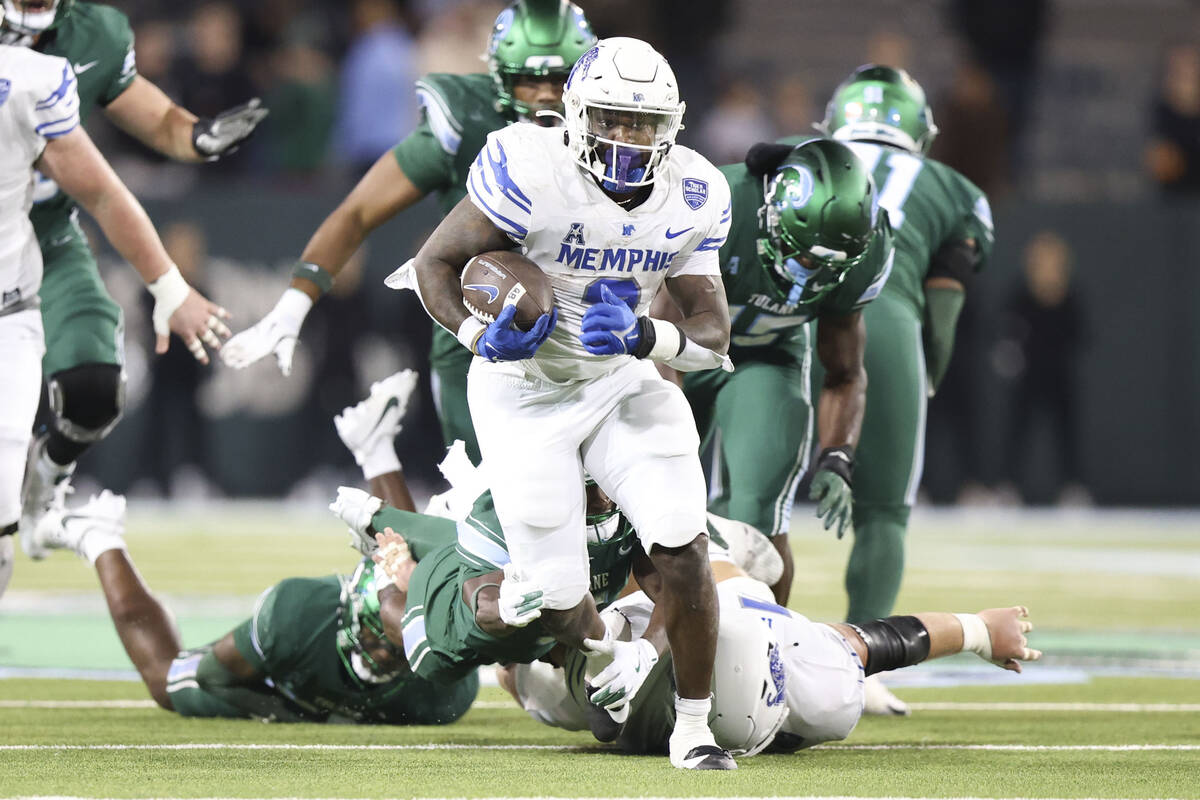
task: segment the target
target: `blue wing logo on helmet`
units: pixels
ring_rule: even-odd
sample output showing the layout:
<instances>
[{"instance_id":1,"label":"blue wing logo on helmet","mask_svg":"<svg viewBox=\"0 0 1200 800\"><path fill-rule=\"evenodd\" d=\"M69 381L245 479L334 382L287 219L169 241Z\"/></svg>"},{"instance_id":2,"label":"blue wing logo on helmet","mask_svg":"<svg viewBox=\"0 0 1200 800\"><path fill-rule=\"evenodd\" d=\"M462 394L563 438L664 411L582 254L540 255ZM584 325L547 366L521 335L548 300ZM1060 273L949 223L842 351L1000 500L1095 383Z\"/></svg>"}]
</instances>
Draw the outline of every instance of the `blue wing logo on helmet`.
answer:
<instances>
[{"instance_id":1,"label":"blue wing logo on helmet","mask_svg":"<svg viewBox=\"0 0 1200 800\"><path fill-rule=\"evenodd\" d=\"M7 79L0 79L0 106L2 106L7 100L10 93L11 85L11 81Z\"/></svg>"},{"instance_id":2,"label":"blue wing logo on helmet","mask_svg":"<svg viewBox=\"0 0 1200 800\"><path fill-rule=\"evenodd\" d=\"M591 66L596 60L599 54L599 50L598 46L594 46L583 54L576 63L570 72L566 86L572 87L577 77L580 80L586 79Z\"/></svg>"},{"instance_id":3,"label":"blue wing logo on helmet","mask_svg":"<svg viewBox=\"0 0 1200 800\"><path fill-rule=\"evenodd\" d=\"M786 696L786 675L777 644L772 644L769 649L769 657L770 673L773 685L774 694L767 697L766 701L767 707L774 707L784 703Z\"/></svg>"},{"instance_id":4,"label":"blue wing logo on helmet","mask_svg":"<svg viewBox=\"0 0 1200 800\"><path fill-rule=\"evenodd\" d=\"M682 189L684 200L691 209L697 210L705 204L708 198L708 183L703 180L691 178L684 178L682 185Z\"/></svg>"}]
</instances>

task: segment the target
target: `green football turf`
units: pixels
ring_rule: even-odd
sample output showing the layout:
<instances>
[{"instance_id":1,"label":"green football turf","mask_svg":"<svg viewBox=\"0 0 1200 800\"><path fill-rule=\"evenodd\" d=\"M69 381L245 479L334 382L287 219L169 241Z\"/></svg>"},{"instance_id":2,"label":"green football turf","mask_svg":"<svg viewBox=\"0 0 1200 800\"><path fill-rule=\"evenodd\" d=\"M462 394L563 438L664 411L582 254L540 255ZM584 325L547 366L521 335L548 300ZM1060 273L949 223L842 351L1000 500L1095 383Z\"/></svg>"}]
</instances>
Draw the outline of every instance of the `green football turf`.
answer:
<instances>
[{"instance_id":1,"label":"green football turf","mask_svg":"<svg viewBox=\"0 0 1200 800\"><path fill-rule=\"evenodd\" d=\"M0 680L0 796L143 797L542 797L711 796L1093 798L1200 798L1200 528L1195 516L1027 514L915 514L900 610L966 610L1011 603L1029 604L1038 625L1032 642L1047 651L1047 662L1003 683L918 688L897 684L896 694L918 706L910 719L865 718L848 741L799 754L748 758L732 774L686 774L670 769L664 757L628 757L598 747L585 735L556 731L531 721L496 688L485 688L476 707L460 722L446 727L385 728L265 724L249 721L185 720L146 704L146 692L137 682L14 678ZM284 576L347 570L355 563L337 523L303 510L276 515L259 507L230 507L131 514L129 547L149 583L176 610L189 645L211 639L244 617L259 591ZM38 565L18 557L16 577L0 605L0 667L127 668L89 567L68 555L58 554ZM844 609L840 578L849 544L819 531L798 508L795 541L798 570L792 605L816 619L837 619ZM967 655L905 675L926 681L1010 677Z\"/></svg>"}]
</instances>

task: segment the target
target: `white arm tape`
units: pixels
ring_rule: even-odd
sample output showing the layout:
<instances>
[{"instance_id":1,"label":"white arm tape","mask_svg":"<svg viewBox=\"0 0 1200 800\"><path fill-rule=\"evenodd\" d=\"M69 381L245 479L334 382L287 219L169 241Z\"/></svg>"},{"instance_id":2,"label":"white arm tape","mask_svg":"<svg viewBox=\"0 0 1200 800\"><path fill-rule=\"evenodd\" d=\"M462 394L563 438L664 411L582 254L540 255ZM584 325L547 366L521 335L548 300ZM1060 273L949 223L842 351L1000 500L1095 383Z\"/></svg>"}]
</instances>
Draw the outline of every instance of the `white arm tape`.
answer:
<instances>
[{"instance_id":1,"label":"white arm tape","mask_svg":"<svg viewBox=\"0 0 1200 800\"><path fill-rule=\"evenodd\" d=\"M963 632L963 650L975 653L985 660L992 661L992 651L989 631L985 622L977 614L954 614L961 624Z\"/></svg>"},{"instance_id":2,"label":"white arm tape","mask_svg":"<svg viewBox=\"0 0 1200 800\"><path fill-rule=\"evenodd\" d=\"M480 334L488 326L473 316L468 316L461 324L456 334L457 338L460 343L474 354L478 354L474 346Z\"/></svg>"},{"instance_id":3,"label":"white arm tape","mask_svg":"<svg viewBox=\"0 0 1200 800\"><path fill-rule=\"evenodd\" d=\"M186 299L191 288L173 263L168 271L146 286L155 300L152 316L155 333L159 335L167 335L169 331L168 320Z\"/></svg>"},{"instance_id":4,"label":"white arm tape","mask_svg":"<svg viewBox=\"0 0 1200 800\"><path fill-rule=\"evenodd\" d=\"M655 333L655 343L646 357L652 360L663 362L675 357L680 351L682 334L677 326L671 322L650 317L649 321Z\"/></svg>"},{"instance_id":5,"label":"white arm tape","mask_svg":"<svg viewBox=\"0 0 1200 800\"><path fill-rule=\"evenodd\" d=\"M681 372L702 371L719 367L728 372L732 372L734 368L732 361L727 355L723 355L683 337L684 346L682 352L672 358L664 359L663 363Z\"/></svg>"}]
</instances>

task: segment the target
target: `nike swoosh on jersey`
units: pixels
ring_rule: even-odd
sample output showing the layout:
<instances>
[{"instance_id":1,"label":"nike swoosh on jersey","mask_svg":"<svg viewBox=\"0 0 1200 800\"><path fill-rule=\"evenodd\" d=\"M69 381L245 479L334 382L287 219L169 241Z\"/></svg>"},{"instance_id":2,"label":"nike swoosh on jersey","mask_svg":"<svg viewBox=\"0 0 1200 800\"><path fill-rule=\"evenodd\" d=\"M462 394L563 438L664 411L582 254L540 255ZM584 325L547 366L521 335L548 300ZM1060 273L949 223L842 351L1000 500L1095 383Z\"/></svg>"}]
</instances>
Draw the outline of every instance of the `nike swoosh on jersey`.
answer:
<instances>
[{"instance_id":1,"label":"nike swoosh on jersey","mask_svg":"<svg viewBox=\"0 0 1200 800\"><path fill-rule=\"evenodd\" d=\"M87 71L98 64L100 60L94 60L86 64L74 64L74 70L77 75Z\"/></svg>"},{"instance_id":2,"label":"nike swoosh on jersey","mask_svg":"<svg viewBox=\"0 0 1200 800\"><path fill-rule=\"evenodd\" d=\"M627 546L619 546L617 551L619 556L624 556L630 553L634 545L631 541Z\"/></svg>"},{"instance_id":3,"label":"nike swoosh on jersey","mask_svg":"<svg viewBox=\"0 0 1200 800\"><path fill-rule=\"evenodd\" d=\"M694 226L675 232L673 232L668 228L665 234L666 238L673 239L686 233L692 230Z\"/></svg>"},{"instance_id":4,"label":"nike swoosh on jersey","mask_svg":"<svg viewBox=\"0 0 1200 800\"><path fill-rule=\"evenodd\" d=\"M499 295L499 288L491 285L466 285L462 288L466 289L484 292L488 295L488 303L495 302Z\"/></svg>"}]
</instances>

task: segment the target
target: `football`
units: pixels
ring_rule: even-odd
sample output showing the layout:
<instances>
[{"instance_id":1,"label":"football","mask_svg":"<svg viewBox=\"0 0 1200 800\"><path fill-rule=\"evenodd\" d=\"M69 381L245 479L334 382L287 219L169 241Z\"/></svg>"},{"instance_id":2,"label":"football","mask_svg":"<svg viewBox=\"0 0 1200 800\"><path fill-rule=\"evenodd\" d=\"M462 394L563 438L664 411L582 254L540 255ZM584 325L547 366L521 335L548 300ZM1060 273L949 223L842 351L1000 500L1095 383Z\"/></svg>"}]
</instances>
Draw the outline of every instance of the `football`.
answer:
<instances>
[{"instance_id":1,"label":"football","mask_svg":"<svg viewBox=\"0 0 1200 800\"><path fill-rule=\"evenodd\" d=\"M549 312L554 307L554 295L549 277L531 260L516 251L493 251L473 257L465 266L461 278L464 307L480 321L491 324L506 305L516 306L514 322L520 330L529 330L541 315Z\"/></svg>"}]
</instances>

